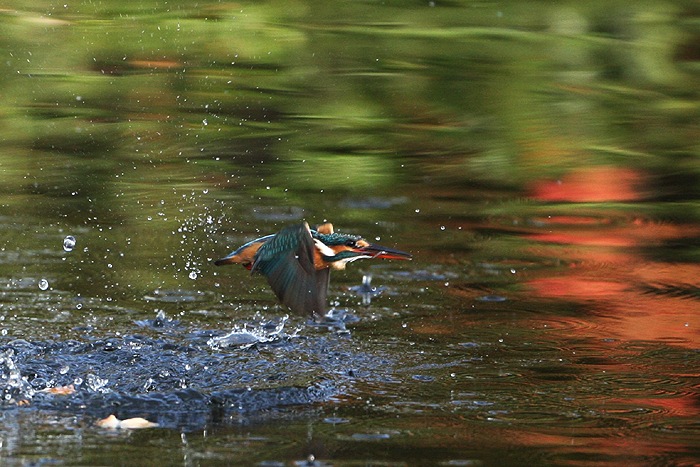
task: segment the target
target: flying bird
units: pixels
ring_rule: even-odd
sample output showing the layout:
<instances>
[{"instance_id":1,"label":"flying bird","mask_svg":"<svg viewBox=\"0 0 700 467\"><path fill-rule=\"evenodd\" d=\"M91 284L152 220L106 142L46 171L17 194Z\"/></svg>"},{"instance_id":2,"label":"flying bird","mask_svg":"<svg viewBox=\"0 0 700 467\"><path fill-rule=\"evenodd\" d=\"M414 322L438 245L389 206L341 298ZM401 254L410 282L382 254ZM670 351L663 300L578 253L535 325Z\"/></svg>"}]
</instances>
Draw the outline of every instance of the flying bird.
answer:
<instances>
[{"instance_id":1,"label":"flying bird","mask_svg":"<svg viewBox=\"0 0 700 467\"><path fill-rule=\"evenodd\" d=\"M240 264L252 272L264 275L278 299L294 313L310 315L316 319L322 319L326 312L327 294L331 269L340 270L344 269L348 263L361 259L371 259L378 258L404 260L411 260L412 254L370 243L360 236L335 232L331 223L326 223L310 228L307 222L286 226L278 233L261 237L245 244L225 257L215 261L215 265Z\"/></svg>"}]
</instances>

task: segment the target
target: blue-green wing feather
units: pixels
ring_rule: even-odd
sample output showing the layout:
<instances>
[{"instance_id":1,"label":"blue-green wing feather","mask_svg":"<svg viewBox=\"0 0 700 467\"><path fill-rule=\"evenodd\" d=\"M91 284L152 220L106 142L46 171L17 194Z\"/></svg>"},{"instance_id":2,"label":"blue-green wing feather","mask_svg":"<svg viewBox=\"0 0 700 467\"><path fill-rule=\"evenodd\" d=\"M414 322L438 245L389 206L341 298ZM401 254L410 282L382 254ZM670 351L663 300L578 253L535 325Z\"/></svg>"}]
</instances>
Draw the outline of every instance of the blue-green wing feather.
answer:
<instances>
[{"instance_id":1,"label":"blue-green wing feather","mask_svg":"<svg viewBox=\"0 0 700 467\"><path fill-rule=\"evenodd\" d=\"M271 287L281 302L296 313L304 313L321 315L325 313L328 285L330 274L329 269L316 270L314 266L314 242L307 223L301 223L284 228L271 239L264 243L256 253L251 272L258 272L266 277Z\"/></svg>"}]
</instances>

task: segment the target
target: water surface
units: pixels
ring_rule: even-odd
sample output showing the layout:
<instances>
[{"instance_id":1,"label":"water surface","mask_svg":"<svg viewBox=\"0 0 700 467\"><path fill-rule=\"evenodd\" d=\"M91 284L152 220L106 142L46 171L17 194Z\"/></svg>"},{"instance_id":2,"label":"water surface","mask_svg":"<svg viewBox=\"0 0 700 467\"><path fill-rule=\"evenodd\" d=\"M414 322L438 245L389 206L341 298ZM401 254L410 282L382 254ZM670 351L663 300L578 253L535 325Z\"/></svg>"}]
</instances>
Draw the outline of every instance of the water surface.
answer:
<instances>
[{"instance_id":1,"label":"water surface","mask_svg":"<svg viewBox=\"0 0 700 467\"><path fill-rule=\"evenodd\" d=\"M691 465L700 461L698 416L700 225L698 142L698 5L680 0L631 5L626 2L552 3L246 2L126 2L88 3L14 2L1 11L0 136L0 464L168 465ZM335 227L414 254L413 262L357 262L333 276L330 293L333 311L345 316L345 329L319 327L279 307L264 280L236 267L216 268L211 262L244 242L301 220L334 222ZM158 428L109 430L95 424L111 413L122 419L142 416ZM372 293L360 293L363 276L371 278Z\"/></svg>"}]
</instances>

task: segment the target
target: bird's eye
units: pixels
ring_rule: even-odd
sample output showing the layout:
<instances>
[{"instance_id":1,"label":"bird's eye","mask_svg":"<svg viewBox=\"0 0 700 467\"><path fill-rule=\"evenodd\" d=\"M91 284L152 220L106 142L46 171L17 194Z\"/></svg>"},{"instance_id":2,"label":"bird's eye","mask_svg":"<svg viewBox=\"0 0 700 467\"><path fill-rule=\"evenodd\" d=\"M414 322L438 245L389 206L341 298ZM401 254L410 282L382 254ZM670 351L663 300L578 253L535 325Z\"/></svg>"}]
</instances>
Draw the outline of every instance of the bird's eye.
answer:
<instances>
[{"instance_id":1,"label":"bird's eye","mask_svg":"<svg viewBox=\"0 0 700 467\"><path fill-rule=\"evenodd\" d=\"M351 247L355 247L356 245L356 241L354 240L347 240L345 243L346 246Z\"/></svg>"}]
</instances>

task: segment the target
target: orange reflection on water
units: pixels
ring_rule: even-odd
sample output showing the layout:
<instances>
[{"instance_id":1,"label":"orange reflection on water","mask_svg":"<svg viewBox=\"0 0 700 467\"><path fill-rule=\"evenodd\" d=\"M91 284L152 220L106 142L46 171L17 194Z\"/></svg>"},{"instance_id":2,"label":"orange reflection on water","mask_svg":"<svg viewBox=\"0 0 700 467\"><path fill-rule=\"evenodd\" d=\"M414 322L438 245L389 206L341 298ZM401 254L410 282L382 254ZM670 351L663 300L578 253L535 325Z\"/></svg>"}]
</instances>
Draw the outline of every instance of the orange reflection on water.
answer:
<instances>
[{"instance_id":1,"label":"orange reflection on water","mask_svg":"<svg viewBox=\"0 0 700 467\"><path fill-rule=\"evenodd\" d=\"M529 281L528 285L541 297L563 299L582 304L590 311L589 319L596 322L596 326L580 330L588 334L595 332L602 338L612 337L629 341L641 340L646 341L655 341L695 348L700 344L698 309L698 303L696 299L666 294L663 289L656 292L645 289L643 283L637 283L630 277L615 277L619 273L610 269L606 272L607 279L593 279L588 273L579 274L580 269L571 269L568 273L556 278L539 278Z\"/></svg>"},{"instance_id":2,"label":"orange reflection on water","mask_svg":"<svg viewBox=\"0 0 700 467\"><path fill-rule=\"evenodd\" d=\"M527 283L540 297L562 299L586 305L596 323L597 332L622 339L660 341L691 347L700 345L697 291L697 279L700 275L700 265L692 263L677 263L652 259L663 255L656 250L672 241L677 242L700 235L700 227L693 225L683 225L670 222L654 222L637 217L625 218L616 213L618 218L565 215L538 219L539 230L526 233L524 237L538 243L533 248L539 255L546 254L543 249L556 247L559 258L571 265L554 276L547 274L532 278ZM644 197L637 191L644 179L638 172L627 169L599 167L579 170L562 178L561 182L539 182L534 185L533 196L543 201L562 200L581 202L635 200ZM570 210L575 213L575 204Z\"/></svg>"},{"instance_id":3,"label":"orange reflection on water","mask_svg":"<svg viewBox=\"0 0 700 467\"><path fill-rule=\"evenodd\" d=\"M640 199L639 189L644 182L644 178L639 172L626 168L606 167L596 167L580 168L555 181L548 180L535 182L531 190L531 196L539 200L548 201L595 202L610 201L628 201Z\"/></svg>"},{"instance_id":4,"label":"orange reflection on water","mask_svg":"<svg viewBox=\"0 0 700 467\"><path fill-rule=\"evenodd\" d=\"M592 227L587 226L583 227L579 224L571 221L567 218L550 219L542 220L545 232L536 232L526 235L526 237L541 242L581 245L595 245L620 247L637 246L648 247L654 245L659 245L669 240L682 238L700 234L700 228L693 226L665 223L650 222L642 219L634 219L630 222L620 222L613 224L611 219L607 223L601 222ZM564 224L556 222L565 220L569 224Z\"/></svg>"},{"instance_id":5,"label":"orange reflection on water","mask_svg":"<svg viewBox=\"0 0 700 467\"><path fill-rule=\"evenodd\" d=\"M577 256L568 259L572 265L555 276L550 275L533 278L526 283L540 297L562 299L586 305L598 325L598 331L606 337L615 337L627 340L656 340L696 348L700 343L698 301L694 294L694 287L700 274L700 265L684 263L652 262L639 255L635 256L635 251L623 247L617 253L608 247L589 247L576 250Z\"/></svg>"},{"instance_id":6,"label":"orange reflection on water","mask_svg":"<svg viewBox=\"0 0 700 467\"><path fill-rule=\"evenodd\" d=\"M548 235L533 235L541 244L533 249L541 255L546 243L556 243L558 252L569 265L555 276L549 274L531 278L527 283L538 296L584 304L593 313L599 333L627 340L658 340L693 347L700 345L700 315L697 311L700 306L695 295L697 280L700 275L700 265L689 263L675 263L651 260L646 257L646 252L653 252L655 246L670 239L681 237L688 231L680 226L646 226L646 232L641 236L638 231L639 227L631 223L626 230L624 226L606 227L587 231L583 236L573 228ZM561 243L569 245L562 252Z\"/></svg>"},{"instance_id":7,"label":"orange reflection on water","mask_svg":"<svg viewBox=\"0 0 700 467\"><path fill-rule=\"evenodd\" d=\"M623 436L625 430L618 428L602 428L598 430L596 435L590 427L583 428L560 429L555 433L549 433L537 431L514 430L509 434L517 442L527 446L537 446L551 449L553 459L562 456L566 461L562 464L572 466L600 466L604 465L645 466L650 464L650 460L663 458L664 453L676 453L679 449L679 444L672 442L660 442L647 437L633 436Z\"/></svg>"}]
</instances>

